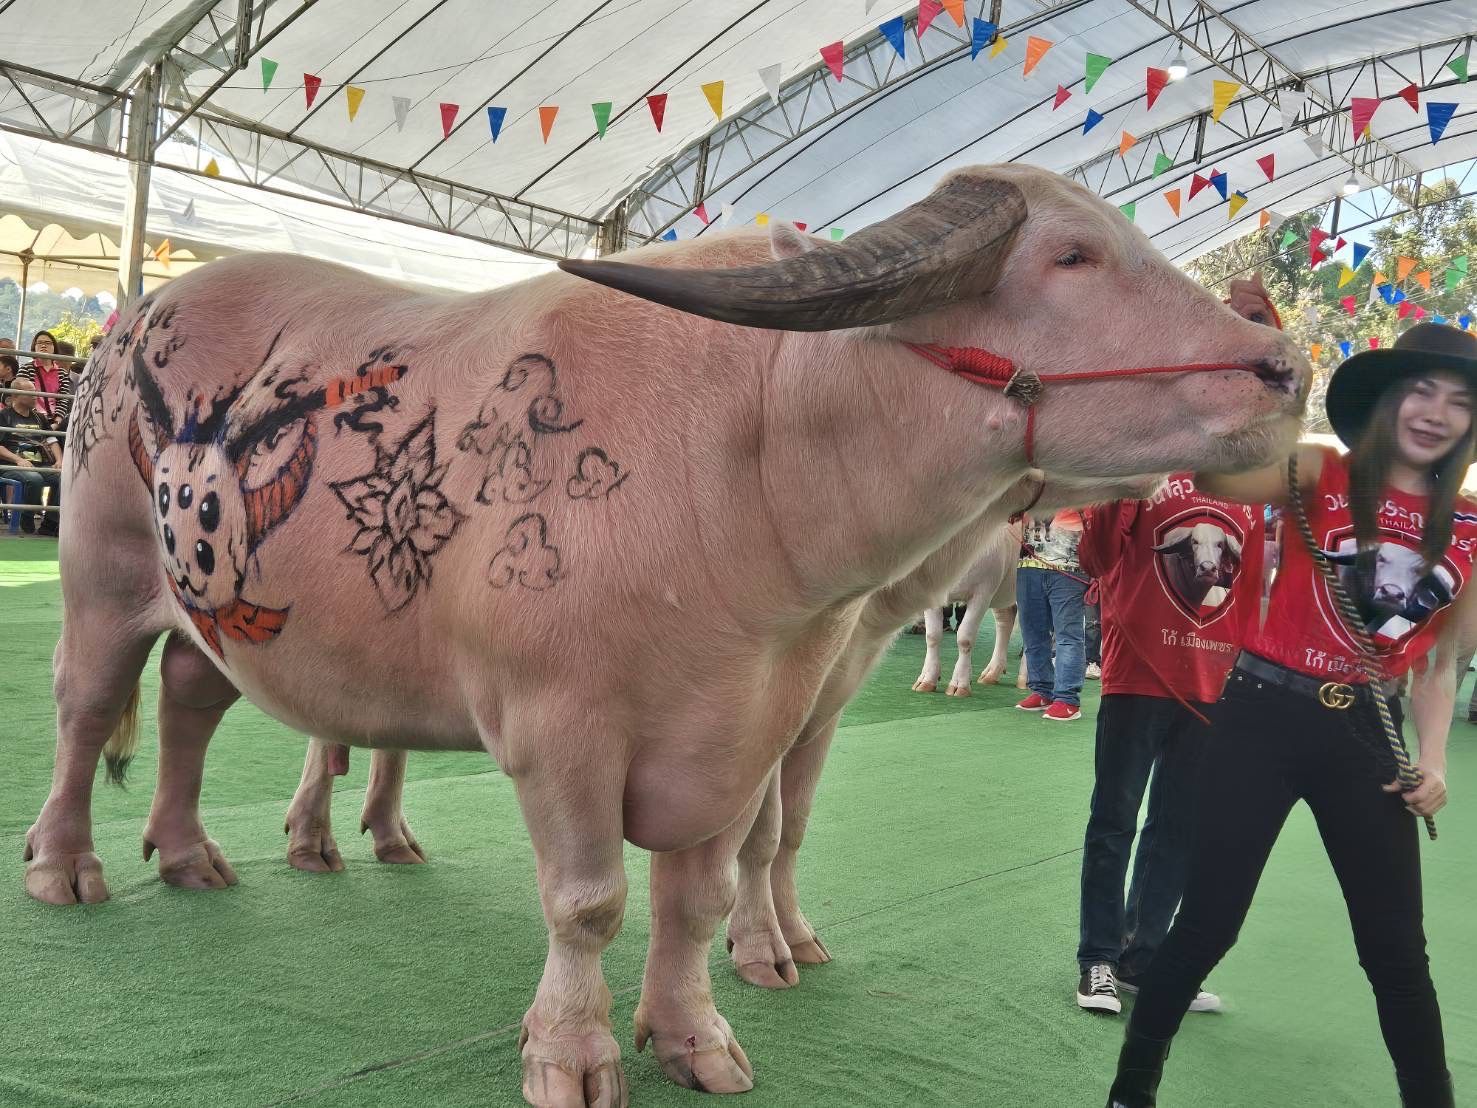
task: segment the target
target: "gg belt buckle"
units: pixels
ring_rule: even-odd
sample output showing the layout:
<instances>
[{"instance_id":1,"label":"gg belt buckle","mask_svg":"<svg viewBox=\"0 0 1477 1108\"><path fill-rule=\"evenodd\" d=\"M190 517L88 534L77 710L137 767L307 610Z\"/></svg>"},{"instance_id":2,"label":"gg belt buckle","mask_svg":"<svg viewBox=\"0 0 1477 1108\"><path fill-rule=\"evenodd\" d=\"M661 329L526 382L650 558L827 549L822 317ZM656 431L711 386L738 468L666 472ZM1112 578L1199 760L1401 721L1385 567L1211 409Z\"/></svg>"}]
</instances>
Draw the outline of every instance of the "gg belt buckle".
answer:
<instances>
[{"instance_id":1,"label":"gg belt buckle","mask_svg":"<svg viewBox=\"0 0 1477 1108\"><path fill-rule=\"evenodd\" d=\"M1355 701L1354 691L1351 685L1338 682L1327 682L1320 686L1317 695L1319 702L1325 707L1338 710L1346 709L1353 705Z\"/></svg>"}]
</instances>

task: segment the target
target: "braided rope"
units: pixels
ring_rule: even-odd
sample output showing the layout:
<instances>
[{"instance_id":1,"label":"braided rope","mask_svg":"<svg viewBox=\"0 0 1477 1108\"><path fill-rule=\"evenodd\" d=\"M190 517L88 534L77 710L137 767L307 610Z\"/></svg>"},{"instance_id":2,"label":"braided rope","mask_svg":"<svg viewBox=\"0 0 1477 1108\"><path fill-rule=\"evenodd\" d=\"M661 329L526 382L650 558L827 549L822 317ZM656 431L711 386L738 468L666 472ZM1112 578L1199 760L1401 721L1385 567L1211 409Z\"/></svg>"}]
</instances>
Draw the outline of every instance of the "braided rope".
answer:
<instances>
[{"instance_id":1,"label":"braided rope","mask_svg":"<svg viewBox=\"0 0 1477 1108\"><path fill-rule=\"evenodd\" d=\"M1356 605L1348 594L1318 543L1309 522L1298 481L1298 459L1295 451L1289 456L1287 470L1289 498L1302 540L1329 588L1345 627L1360 645L1360 668L1368 680L1371 697L1376 707L1387 744L1397 766L1397 779L1403 790L1414 789L1422 783L1423 775L1411 762L1403 738L1396 728L1381 684L1384 675L1377 661L1377 650ZM1437 832L1433 816L1424 816L1429 839L1436 840Z\"/></svg>"}]
</instances>

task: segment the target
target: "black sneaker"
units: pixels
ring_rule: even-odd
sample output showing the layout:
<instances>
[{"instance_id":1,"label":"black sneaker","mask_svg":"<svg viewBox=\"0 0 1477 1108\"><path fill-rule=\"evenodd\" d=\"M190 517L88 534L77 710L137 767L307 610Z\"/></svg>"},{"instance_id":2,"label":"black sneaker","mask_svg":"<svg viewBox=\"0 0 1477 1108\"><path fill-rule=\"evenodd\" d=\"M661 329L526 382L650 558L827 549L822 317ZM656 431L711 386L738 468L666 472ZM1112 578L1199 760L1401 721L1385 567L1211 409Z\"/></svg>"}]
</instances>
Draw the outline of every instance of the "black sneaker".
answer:
<instances>
[{"instance_id":1,"label":"black sneaker","mask_svg":"<svg viewBox=\"0 0 1477 1108\"><path fill-rule=\"evenodd\" d=\"M1108 964L1100 963L1092 965L1081 974L1076 996L1077 1004L1081 1009L1118 1014L1123 1010L1113 969Z\"/></svg>"}]
</instances>

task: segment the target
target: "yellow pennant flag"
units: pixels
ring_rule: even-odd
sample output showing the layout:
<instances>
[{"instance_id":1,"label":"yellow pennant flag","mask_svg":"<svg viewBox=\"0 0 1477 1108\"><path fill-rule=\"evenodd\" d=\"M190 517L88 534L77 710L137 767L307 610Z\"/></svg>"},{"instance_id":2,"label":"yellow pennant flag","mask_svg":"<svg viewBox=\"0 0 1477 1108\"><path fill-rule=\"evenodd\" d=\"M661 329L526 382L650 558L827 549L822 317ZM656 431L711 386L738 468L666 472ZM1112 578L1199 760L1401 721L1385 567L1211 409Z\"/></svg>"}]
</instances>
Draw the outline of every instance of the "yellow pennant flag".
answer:
<instances>
[{"instance_id":1,"label":"yellow pennant flag","mask_svg":"<svg viewBox=\"0 0 1477 1108\"><path fill-rule=\"evenodd\" d=\"M1342 288L1354 278L1356 272L1345 265L1341 265L1340 270L1340 276L1338 282L1338 287Z\"/></svg>"},{"instance_id":2,"label":"yellow pennant flag","mask_svg":"<svg viewBox=\"0 0 1477 1108\"><path fill-rule=\"evenodd\" d=\"M1054 42L1037 36L1031 36L1028 40L1026 52L1026 58L1023 69L1023 76L1028 76L1054 44Z\"/></svg>"},{"instance_id":3,"label":"yellow pennant flag","mask_svg":"<svg viewBox=\"0 0 1477 1108\"><path fill-rule=\"evenodd\" d=\"M1212 119L1217 122L1242 86L1238 82L1221 80L1214 80L1213 85L1213 98Z\"/></svg>"},{"instance_id":4,"label":"yellow pennant flag","mask_svg":"<svg viewBox=\"0 0 1477 1108\"><path fill-rule=\"evenodd\" d=\"M1229 212L1228 219L1234 219L1241 208L1247 202L1248 198L1244 193L1233 193L1229 200Z\"/></svg>"},{"instance_id":5,"label":"yellow pennant flag","mask_svg":"<svg viewBox=\"0 0 1477 1108\"><path fill-rule=\"evenodd\" d=\"M1399 256L1397 263L1397 281L1404 282L1414 268L1418 264L1416 259L1405 256Z\"/></svg>"},{"instance_id":6,"label":"yellow pennant flag","mask_svg":"<svg viewBox=\"0 0 1477 1108\"><path fill-rule=\"evenodd\" d=\"M721 120L723 113L724 82L719 80L703 84L701 87L715 116Z\"/></svg>"},{"instance_id":7,"label":"yellow pennant flag","mask_svg":"<svg viewBox=\"0 0 1477 1108\"><path fill-rule=\"evenodd\" d=\"M1181 206L1181 190L1177 188L1166 191L1163 195L1173 211L1176 217L1180 216Z\"/></svg>"},{"instance_id":8,"label":"yellow pennant flag","mask_svg":"<svg viewBox=\"0 0 1477 1108\"><path fill-rule=\"evenodd\" d=\"M770 218L768 213L761 212L756 214L755 219L756 225L762 227L768 225Z\"/></svg>"},{"instance_id":9,"label":"yellow pennant flag","mask_svg":"<svg viewBox=\"0 0 1477 1108\"><path fill-rule=\"evenodd\" d=\"M1322 343L1311 343L1310 348L1311 360L1316 362L1320 357L1322 350Z\"/></svg>"},{"instance_id":10,"label":"yellow pennant flag","mask_svg":"<svg viewBox=\"0 0 1477 1108\"><path fill-rule=\"evenodd\" d=\"M1123 131L1121 136L1119 150L1120 157L1124 157L1129 149L1137 143L1137 138L1126 131Z\"/></svg>"},{"instance_id":11,"label":"yellow pennant flag","mask_svg":"<svg viewBox=\"0 0 1477 1108\"><path fill-rule=\"evenodd\" d=\"M171 245L169 240L165 238L154 251L154 257L164 268L168 269L170 265L170 261Z\"/></svg>"},{"instance_id":12,"label":"yellow pennant flag","mask_svg":"<svg viewBox=\"0 0 1477 1108\"><path fill-rule=\"evenodd\" d=\"M1416 281L1422 285L1428 292L1431 288L1431 273L1427 270L1422 270L1414 275Z\"/></svg>"},{"instance_id":13,"label":"yellow pennant flag","mask_svg":"<svg viewBox=\"0 0 1477 1108\"><path fill-rule=\"evenodd\" d=\"M364 88L348 85L346 89L346 99L349 121L354 121L365 94Z\"/></svg>"},{"instance_id":14,"label":"yellow pennant flag","mask_svg":"<svg viewBox=\"0 0 1477 1108\"><path fill-rule=\"evenodd\" d=\"M995 38L990 50L990 58L994 59L1006 49L1008 41L1004 35L1000 35Z\"/></svg>"},{"instance_id":15,"label":"yellow pennant flag","mask_svg":"<svg viewBox=\"0 0 1477 1108\"><path fill-rule=\"evenodd\" d=\"M220 169L215 159L211 158L206 165L203 172L206 176L214 178L220 176Z\"/></svg>"}]
</instances>

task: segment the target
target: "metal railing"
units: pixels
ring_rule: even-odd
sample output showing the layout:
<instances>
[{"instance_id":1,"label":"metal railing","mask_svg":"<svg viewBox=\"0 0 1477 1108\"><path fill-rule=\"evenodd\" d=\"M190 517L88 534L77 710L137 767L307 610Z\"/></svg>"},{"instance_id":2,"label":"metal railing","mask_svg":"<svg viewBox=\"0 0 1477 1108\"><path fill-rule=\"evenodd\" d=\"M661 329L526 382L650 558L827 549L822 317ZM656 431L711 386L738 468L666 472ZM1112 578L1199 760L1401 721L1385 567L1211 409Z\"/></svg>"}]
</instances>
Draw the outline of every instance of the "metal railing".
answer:
<instances>
[{"instance_id":1,"label":"metal railing","mask_svg":"<svg viewBox=\"0 0 1477 1108\"><path fill-rule=\"evenodd\" d=\"M9 516L11 534L18 531L19 513L30 512L39 515L46 513L60 515L61 505L20 501L20 491L15 492L17 499L13 502L8 499L10 488L20 482L9 474L28 473L60 476L61 467L30 464L23 466L0 460L0 512ZM57 354L40 355L34 352L5 348L0 350L0 356L16 358L18 364L23 357L32 362L38 360L63 363L75 367L85 364L86 358ZM2 429L5 436L27 436L40 439L65 440L69 433L64 430L13 427ZM0 404L9 405L9 396L21 395L52 399L69 399L73 395L32 389L18 389L0 386ZM19 375L26 375L29 367L23 364Z\"/></svg>"}]
</instances>

